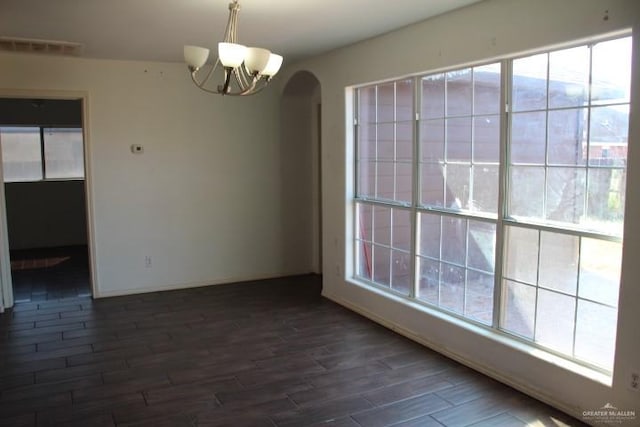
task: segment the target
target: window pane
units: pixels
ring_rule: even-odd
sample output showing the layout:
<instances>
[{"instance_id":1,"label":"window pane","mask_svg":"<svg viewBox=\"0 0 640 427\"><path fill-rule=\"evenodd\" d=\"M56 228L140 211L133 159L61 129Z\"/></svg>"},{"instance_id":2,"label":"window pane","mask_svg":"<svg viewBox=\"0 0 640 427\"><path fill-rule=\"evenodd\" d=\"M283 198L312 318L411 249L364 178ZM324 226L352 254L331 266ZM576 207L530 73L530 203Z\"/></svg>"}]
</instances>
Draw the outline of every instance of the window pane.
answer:
<instances>
[{"instance_id":1,"label":"window pane","mask_svg":"<svg viewBox=\"0 0 640 427\"><path fill-rule=\"evenodd\" d=\"M413 170L412 165L414 152L413 79L407 79L402 81L386 83L368 88L357 89L360 97L359 113L367 116L358 124L358 144L357 159L358 163L357 186L358 196L387 201L411 203L413 195ZM373 109L373 113L368 110Z\"/></svg>"},{"instance_id":2,"label":"window pane","mask_svg":"<svg viewBox=\"0 0 640 427\"><path fill-rule=\"evenodd\" d=\"M391 122L395 121L395 83L394 82L378 85L377 100L377 119L378 123Z\"/></svg>"},{"instance_id":3,"label":"window pane","mask_svg":"<svg viewBox=\"0 0 640 427\"><path fill-rule=\"evenodd\" d=\"M546 108L547 78L547 53L518 59L513 61L513 111L537 110Z\"/></svg>"},{"instance_id":4,"label":"window pane","mask_svg":"<svg viewBox=\"0 0 640 427\"><path fill-rule=\"evenodd\" d=\"M373 239L374 243L390 246L391 244L391 209L386 207L375 207L373 210L374 216L373 228L374 226L373 235Z\"/></svg>"},{"instance_id":5,"label":"window pane","mask_svg":"<svg viewBox=\"0 0 640 427\"><path fill-rule=\"evenodd\" d=\"M436 162L444 160L444 143L445 139L444 134L444 125L445 121L442 119L437 119L421 122L421 157L422 161Z\"/></svg>"},{"instance_id":6,"label":"window pane","mask_svg":"<svg viewBox=\"0 0 640 427\"><path fill-rule=\"evenodd\" d=\"M536 218L541 218L543 213L545 177L545 170L541 167L511 167L509 175L509 208L508 212L510 216Z\"/></svg>"},{"instance_id":7,"label":"window pane","mask_svg":"<svg viewBox=\"0 0 640 427\"><path fill-rule=\"evenodd\" d=\"M413 171L411 163L396 163L395 190L394 200L396 201L410 203L412 200L412 175Z\"/></svg>"},{"instance_id":8,"label":"window pane","mask_svg":"<svg viewBox=\"0 0 640 427\"><path fill-rule=\"evenodd\" d=\"M372 241L373 238L372 231L373 211L371 205L357 203L357 222L358 226L357 233L357 238L363 240Z\"/></svg>"},{"instance_id":9,"label":"window pane","mask_svg":"<svg viewBox=\"0 0 640 427\"><path fill-rule=\"evenodd\" d=\"M46 178L50 179L55 178L84 178L84 161L83 138L82 129L76 128L49 128L44 130L44 149L46 168Z\"/></svg>"},{"instance_id":10,"label":"window pane","mask_svg":"<svg viewBox=\"0 0 640 427\"><path fill-rule=\"evenodd\" d=\"M375 186L376 164L375 162L360 161L357 165L357 171L358 175L357 180L357 192L358 196L371 197L375 196Z\"/></svg>"},{"instance_id":11,"label":"window pane","mask_svg":"<svg viewBox=\"0 0 640 427\"><path fill-rule=\"evenodd\" d=\"M588 228L615 235L621 236L623 231L625 202L626 180L626 171L622 169L589 169L588 176L587 217L585 224Z\"/></svg>"},{"instance_id":12,"label":"window pane","mask_svg":"<svg viewBox=\"0 0 640 427\"><path fill-rule=\"evenodd\" d=\"M418 258L420 275L419 280L419 299L426 301L435 305L438 305L439 297L440 267L440 262L422 258Z\"/></svg>"},{"instance_id":13,"label":"window pane","mask_svg":"<svg viewBox=\"0 0 640 427\"><path fill-rule=\"evenodd\" d=\"M536 288L534 287L506 280L503 283L505 287L504 290L505 295L504 298L501 325L502 329L533 340L536 298Z\"/></svg>"},{"instance_id":14,"label":"window pane","mask_svg":"<svg viewBox=\"0 0 640 427\"><path fill-rule=\"evenodd\" d=\"M393 161L395 156L394 135L394 123L383 123L377 125L377 145L376 160Z\"/></svg>"},{"instance_id":15,"label":"window pane","mask_svg":"<svg viewBox=\"0 0 640 427\"><path fill-rule=\"evenodd\" d=\"M498 63L473 68L474 88L474 114L478 115L483 114L498 114L500 110L501 67Z\"/></svg>"},{"instance_id":16,"label":"window pane","mask_svg":"<svg viewBox=\"0 0 640 427\"><path fill-rule=\"evenodd\" d=\"M467 219L465 219L446 216L442 218L442 259L446 261L464 266L466 259Z\"/></svg>"},{"instance_id":17,"label":"window pane","mask_svg":"<svg viewBox=\"0 0 640 427\"><path fill-rule=\"evenodd\" d=\"M36 127L2 127L0 130L0 141L2 152L4 182L35 181L43 179L42 172L40 129Z\"/></svg>"},{"instance_id":18,"label":"window pane","mask_svg":"<svg viewBox=\"0 0 640 427\"><path fill-rule=\"evenodd\" d=\"M471 135L472 120L470 116L465 118L455 118L446 120L446 130L447 134L446 141L446 157L447 161L451 161L470 162L471 158Z\"/></svg>"},{"instance_id":19,"label":"window pane","mask_svg":"<svg viewBox=\"0 0 640 427\"><path fill-rule=\"evenodd\" d=\"M468 231L468 266L473 268L492 273L494 272L495 254L496 225L488 222L469 220Z\"/></svg>"},{"instance_id":20,"label":"window pane","mask_svg":"<svg viewBox=\"0 0 640 427\"><path fill-rule=\"evenodd\" d=\"M590 166L626 166L627 162L628 133L629 123L629 105L622 106L600 107L591 109L591 115L589 145Z\"/></svg>"},{"instance_id":21,"label":"window pane","mask_svg":"<svg viewBox=\"0 0 640 427\"><path fill-rule=\"evenodd\" d=\"M580 46L580 47L551 52L549 60L549 107L552 108L582 106L588 104L588 92L589 70L590 52L588 46Z\"/></svg>"},{"instance_id":22,"label":"window pane","mask_svg":"<svg viewBox=\"0 0 640 427\"><path fill-rule=\"evenodd\" d=\"M499 163L500 132L500 121L499 116L484 116L482 117L475 117L473 121L473 158L475 162L480 162Z\"/></svg>"},{"instance_id":23,"label":"window pane","mask_svg":"<svg viewBox=\"0 0 640 427\"><path fill-rule=\"evenodd\" d=\"M538 230L509 226L505 227L506 239L504 270L504 274L506 278L533 284L537 284L538 262Z\"/></svg>"},{"instance_id":24,"label":"window pane","mask_svg":"<svg viewBox=\"0 0 640 427\"><path fill-rule=\"evenodd\" d=\"M358 89L358 117L360 122L367 123L372 123L376 122L376 86L371 86L369 87L365 87Z\"/></svg>"},{"instance_id":25,"label":"window pane","mask_svg":"<svg viewBox=\"0 0 640 427\"><path fill-rule=\"evenodd\" d=\"M443 263L442 266L442 270L440 290L440 298L439 305L442 307L463 315L463 308L465 285L465 269L463 268Z\"/></svg>"},{"instance_id":26,"label":"window pane","mask_svg":"<svg viewBox=\"0 0 640 427\"><path fill-rule=\"evenodd\" d=\"M542 289L539 289L536 313L536 320L535 341L545 346L571 355L573 350L573 343L575 308L575 298Z\"/></svg>"},{"instance_id":27,"label":"window pane","mask_svg":"<svg viewBox=\"0 0 640 427\"><path fill-rule=\"evenodd\" d=\"M469 209L470 185L470 176L471 166L454 164L448 164L446 167L446 178L445 201L445 206L454 209Z\"/></svg>"},{"instance_id":28,"label":"window pane","mask_svg":"<svg viewBox=\"0 0 640 427\"><path fill-rule=\"evenodd\" d=\"M383 200L393 200L394 198L395 183L394 181L395 177L394 164L393 162L377 162L376 179L376 198Z\"/></svg>"},{"instance_id":29,"label":"window pane","mask_svg":"<svg viewBox=\"0 0 640 427\"><path fill-rule=\"evenodd\" d=\"M565 222L575 224L580 223L584 214L585 192L585 169L571 168L549 168L547 175L546 218L552 221Z\"/></svg>"},{"instance_id":30,"label":"window pane","mask_svg":"<svg viewBox=\"0 0 640 427\"><path fill-rule=\"evenodd\" d=\"M621 39L598 43L593 48L593 54L592 89L592 102L596 103L629 102L630 98L631 66L631 57L632 37L627 37Z\"/></svg>"},{"instance_id":31,"label":"window pane","mask_svg":"<svg viewBox=\"0 0 640 427\"><path fill-rule=\"evenodd\" d=\"M472 220L455 216L427 213L419 213L420 228L418 253L419 293L418 298L446 309L491 325L493 309L494 268L496 229L495 223ZM483 271L470 270L472 268Z\"/></svg>"},{"instance_id":32,"label":"window pane","mask_svg":"<svg viewBox=\"0 0 640 427\"><path fill-rule=\"evenodd\" d=\"M488 325L492 324L493 310L494 276L470 270L469 269L467 281L467 292L465 300L465 315Z\"/></svg>"},{"instance_id":33,"label":"window pane","mask_svg":"<svg viewBox=\"0 0 640 427\"><path fill-rule=\"evenodd\" d=\"M613 242L596 239L581 238L579 297L589 299L598 302L616 307L618 306L620 278L621 272L622 250L622 243L618 242Z\"/></svg>"},{"instance_id":34,"label":"window pane","mask_svg":"<svg viewBox=\"0 0 640 427\"><path fill-rule=\"evenodd\" d=\"M396 121L406 121L413 120L414 115L413 112L413 101L414 97L413 88L413 79L408 79L396 82Z\"/></svg>"},{"instance_id":35,"label":"window pane","mask_svg":"<svg viewBox=\"0 0 640 427\"><path fill-rule=\"evenodd\" d=\"M550 111L548 121L548 145L548 160L550 164L565 165L584 165L586 161L586 141L587 109L567 109L565 110Z\"/></svg>"},{"instance_id":36,"label":"window pane","mask_svg":"<svg viewBox=\"0 0 640 427\"><path fill-rule=\"evenodd\" d=\"M373 245L373 281L384 286L390 286L390 280L391 260L390 256L391 252L388 248L376 245Z\"/></svg>"},{"instance_id":37,"label":"window pane","mask_svg":"<svg viewBox=\"0 0 640 427\"><path fill-rule=\"evenodd\" d=\"M396 125L396 155L395 157L396 161L412 161L413 157L413 122L398 122Z\"/></svg>"},{"instance_id":38,"label":"window pane","mask_svg":"<svg viewBox=\"0 0 640 427\"><path fill-rule=\"evenodd\" d=\"M538 282L540 286L561 291L572 295L576 295L579 246L579 237L563 234L542 231L540 238L540 255L539 278Z\"/></svg>"},{"instance_id":39,"label":"window pane","mask_svg":"<svg viewBox=\"0 0 640 427\"><path fill-rule=\"evenodd\" d=\"M614 359L617 323L617 310L612 308L592 303L587 301L579 300L578 305L576 331L575 354L576 357L608 369L612 371Z\"/></svg>"},{"instance_id":40,"label":"window pane","mask_svg":"<svg viewBox=\"0 0 640 427\"><path fill-rule=\"evenodd\" d=\"M410 269L410 257L409 253L394 250L392 253L392 280L391 285L393 289L400 292L405 295L410 295L410 282L411 278Z\"/></svg>"},{"instance_id":41,"label":"window pane","mask_svg":"<svg viewBox=\"0 0 640 427\"><path fill-rule=\"evenodd\" d=\"M422 102L421 117L425 119L437 118L441 118L445 116L444 110L445 102L445 74L436 74L438 75L429 76L422 78Z\"/></svg>"},{"instance_id":42,"label":"window pane","mask_svg":"<svg viewBox=\"0 0 640 427\"><path fill-rule=\"evenodd\" d=\"M397 209L392 209L393 223L393 231L392 229L393 239L392 245L394 249L399 249L409 252L411 247L411 235L410 212L409 210Z\"/></svg>"},{"instance_id":43,"label":"window pane","mask_svg":"<svg viewBox=\"0 0 640 427\"><path fill-rule=\"evenodd\" d=\"M497 214L498 204L498 194L499 172L498 166L480 165L475 165L473 168L473 199L471 203L471 210L481 212Z\"/></svg>"},{"instance_id":44,"label":"window pane","mask_svg":"<svg viewBox=\"0 0 640 427\"><path fill-rule=\"evenodd\" d=\"M433 164L430 163L421 165L421 201L423 205L438 207L444 206L444 166L440 164Z\"/></svg>"},{"instance_id":45,"label":"window pane","mask_svg":"<svg viewBox=\"0 0 640 427\"><path fill-rule=\"evenodd\" d=\"M447 115L451 116L472 115L472 76L471 69L465 69L446 73L447 77L447 91L446 95Z\"/></svg>"},{"instance_id":46,"label":"window pane","mask_svg":"<svg viewBox=\"0 0 640 427\"><path fill-rule=\"evenodd\" d=\"M376 144L377 136L376 125L368 124L362 124L358 129L358 139L357 156L358 160L370 160L372 161L376 159Z\"/></svg>"},{"instance_id":47,"label":"window pane","mask_svg":"<svg viewBox=\"0 0 640 427\"><path fill-rule=\"evenodd\" d=\"M437 215L422 213L420 215L420 234L419 239L420 243L419 250L420 255L431 257L436 259L440 259L441 221L441 217Z\"/></svg>"},{"instance_id":48,"label":"window pane","mask_svg":"<svg viewBox=\"0 0 640 427\"><path fill-rule=\"evenodd\" d=\"M521 113L512 115L510 148L510 155L511 163L516 164L545 164L546 119L546 112L537 112L535 113Z\"/></svg>"},{"instance_id":49,"label":"window pane","mask_svg":"<svg viewBox=\"0 0 640 427\"><path fill-rule=\"evenodd\" d=\"M356 241L357 259L358 261L356 275L371 281L371 271L371 264L372 244L362 241Z\"/></svg>"}]
</instances>

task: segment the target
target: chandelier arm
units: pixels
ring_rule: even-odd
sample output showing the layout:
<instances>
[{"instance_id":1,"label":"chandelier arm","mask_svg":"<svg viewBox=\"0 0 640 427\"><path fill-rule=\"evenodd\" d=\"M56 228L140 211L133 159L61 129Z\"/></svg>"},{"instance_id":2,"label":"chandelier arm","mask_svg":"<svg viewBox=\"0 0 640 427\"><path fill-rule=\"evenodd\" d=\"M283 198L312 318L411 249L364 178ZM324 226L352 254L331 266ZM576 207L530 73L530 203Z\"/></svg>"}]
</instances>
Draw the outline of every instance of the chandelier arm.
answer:
<instances>
[{"instance_id":1,"label":"chandelier arm","mask_svg":"<svg viewBox=\"0 0 640 427\"><path fill-rule=\"evenodd\" d=\"M198 82L195 76L196 72L195 71L191 73L191 76L192 80L199 89L208 93L215 94L220 94L222 93L217 90L211 90L206 88Z\"/></svg>"},{"instance_id":2,"label":"chandelier arm","mask_svg":"<svg viewBox=\"0 0 640 427\"><path fill-rule=\"evenodd\" d=\"M217 68L220 62L219 59L217 59L213 66L211 66L209 70L203 80L200 86L203 87L205 86Z\"/></svg>"},{"instance_id":3,"label":"chandelier arm","mask_svg":"<svg viewBox=\"0 0 640 427\"><path fill-rule=\"evenodd\" d=\"M223 93L219 90L215 92L208 90L206 92L222 94L226 96L245 96L257 94L266 88L271 79L270 77L268 78L264 77L262 78L257 78L252 82L251 86L245 89L238 92L233 92Z\"/></svg>"},{"instance_id":4,"label":"chandelier arm","mask_svg":"<svg viewBox=\"0 0 640 427\"><path fill-rule=\"evenodd\" d=\"M248 84L244 86L243 86L238 82L237 78L236 73L233 73L238 91L237 92L233 92L229 91L224 93L225 95L236 96L241 96L247 94L253 90L255 86L255 83Z\"/></svg>"},{"instance_id":5,"label":"chandelier arm","mask_svg":"<svg viewBox=\"0 0 640 427\"><path fill-rule=\"evenodd\" d=\"M268 85L264 84L261 85L256 88L256 84L255 83L252 87L244 91L236 93L228 93L224 95L235 96L247 96L256 94L262 91L262 90Z\"/></svg>"},{"instance_id":6,"label":"chandelier arm","mask_svg":"<svg viewBox=\"0 0 640 427\"><path fill-rule=\"evenodd\" d=\"M256 76L254 77L251 85L248 89L237 94L239 96L253 95L260 92L267 86L270 79Z\"/></svg>"},{"instance_id":7,"label":"chandelier arm","mask_svg":"<svg viewBox=\"0 0 640 427\"><path fill-rule=\"evenodd\" d=\"M196 69L191 72L191 76L192 80L196 85L199 88L205 90L205 87L207 83L213 74L219 63L218 59L215 64L209 68L209 70L204 78L200 81L198 81L197 75L200 70L203 70L200 68L201 69ZM213 93L217 93L219 92L215 92Z\"/></svg>"},{"instance_id":8,"label":"chandelier arm","mask_svg":"<svg viewBox=\"0 0 640 427\"><path fill-rule=\"evenodd\" d=\"M245 65L241 64L238 68L235 69L236 80L237 80L242 91L246 89L251 86L250 80L248 79L253 78L248 72Z\"/></svg>"}]
</instances>

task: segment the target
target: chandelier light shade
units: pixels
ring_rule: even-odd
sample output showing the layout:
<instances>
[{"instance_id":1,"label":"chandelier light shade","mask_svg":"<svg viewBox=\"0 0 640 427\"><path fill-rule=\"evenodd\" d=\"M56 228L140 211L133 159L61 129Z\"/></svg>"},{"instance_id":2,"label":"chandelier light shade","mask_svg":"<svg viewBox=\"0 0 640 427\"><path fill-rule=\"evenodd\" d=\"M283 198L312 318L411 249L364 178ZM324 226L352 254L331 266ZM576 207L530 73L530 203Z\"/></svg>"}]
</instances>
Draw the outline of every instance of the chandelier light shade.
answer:
<instances>
[{"instance_id":1,"label":"chandelier light shade","mask_svg":"<svg viewBox=\"0 0 640 427\"><path fill-rule=\"evenodd\" d=\"M264 89L279 70L283 61L283 57L273 53L267 49L256 47L247 47L237 43L237 22L240 6L237 0L233 0L229 5L229 17L223 42L218 43L218 57L213 65L205 66L210 53L209 49L197 46L184 45L184 58L190 72L192 80L197 87L207 92L216 94L238 96L252 95ZM224 72L222 82L214 83L216 71L220 65Z\"/></svg>"},{"instance_id":2,"label":"chandelier light shade","mask_svg":"<svg viewBox=\"0 0 640 427\"><path fill-rule=\"evenodd\" d=\"M185 60L190 68L199 69L205 64L209 54L209 49L204 48L196 46L184 46L184 54Z\"/></svg>"}]
</instances>

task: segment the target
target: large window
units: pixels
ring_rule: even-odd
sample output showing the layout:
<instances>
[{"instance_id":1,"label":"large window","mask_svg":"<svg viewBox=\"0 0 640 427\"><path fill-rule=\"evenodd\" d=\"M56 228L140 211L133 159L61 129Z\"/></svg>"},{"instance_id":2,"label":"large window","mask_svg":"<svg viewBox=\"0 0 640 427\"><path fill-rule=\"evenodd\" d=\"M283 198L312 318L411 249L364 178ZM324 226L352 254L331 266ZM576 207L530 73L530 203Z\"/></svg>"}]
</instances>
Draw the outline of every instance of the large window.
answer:
<instances>
[{"instance_id":1,"label":"large window","mask_svg":"<svg viewBox=\"0 0 640 427\"><path fill-rule=\"evenodd\" d=\"M82 128L24 127L0 127L0 144L2 151L2 155L4 182L19 182L64 179L84 179L84 156Z\"/></svg>"},{"instance_id":2,"label":"large window","mask_svg":"<svg viewBox=\"0 0 640 427\"><path fill-rule=\"evenodd\" d=\"M474 322L506 333L608 373L613 367L621 257L630 94L631 37L608 41L358 88L356 92L356 206L355 273L357 279Z\"/></svg>"}]
</instances>

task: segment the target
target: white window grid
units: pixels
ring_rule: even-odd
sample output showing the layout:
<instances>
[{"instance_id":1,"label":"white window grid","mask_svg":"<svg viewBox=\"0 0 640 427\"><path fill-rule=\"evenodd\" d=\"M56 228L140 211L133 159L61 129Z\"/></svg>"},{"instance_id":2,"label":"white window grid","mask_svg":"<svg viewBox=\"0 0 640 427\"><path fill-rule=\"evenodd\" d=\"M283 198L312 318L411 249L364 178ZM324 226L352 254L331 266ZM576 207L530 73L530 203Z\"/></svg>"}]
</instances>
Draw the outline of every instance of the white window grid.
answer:
<instances>
[{"instance_id":1,"label":"white window grid","mask_svg":"<svg viewBox=\"0 0 640 427\"><path fill-rule=\"evenodd\" d=\"M517 226L538 230L539 235L544 231L577 236L582 242L582 238L599 239L605 241L622 242L622 236L596 230L584 229L572 224L556 224L509 216L509 208L507 198L509 175L511 164L508 151L509 141L508 135L511 124L511 114L509 110L511 91L512 62L518 57L511 57L501 60L501 81L500 142L498 209L497 215L467 210L447 208L443 206L425 206L421 204L421 183L420 168L423 163L420 156L420 117L418 112L421 101L421 79L428 76L459 70L459 68L414 76L414 110L415 124L413 134L413 168L412 191L413 195L411 203L400 203L393 200L382 200L369 196L361 196L356 189L353 218L357 218L357 205L383 206L408 209L411 213L411 287L409 295L401 295L415 302L444 311L453 316L506 335L513 339L521 341L606 374L611 374L611 370L575 357L575 330L578 301L586 301L618 310L616 306L578 296L578 290L575 296L551 289L541 288L546 290L570 296L576 299L574 315L572 353L568 354L537 344L534 339L528 339L502 328L502 316L504 290L503 279L513 280L505 277L503 270L503 254L505 243L504 231L507 226ZM455 312L425 302L418 298L417 259L421 258L426 259L430 258L418 254L417 229L417 218L420 213L451 215L467 220L488 221L496 225L494 301L493 302L493 321L488 325ZM354 128L356 165L354 179L358 184L358 133L360 124L358 118L358 89L368 86L356 87ZM587 169L606 169L626 171L626 165L602 165L590 164L588 157L584 166L578 166ZM589 112L586 129L590 129L590 113L592 108L629 105L629 102L610 102L584 106ZM356 229L354 259L358 260L358 248L364 243L374 243L360 239ZM547 196L546 183L548 168L567 166L549 164L547 153L545 155L545 201ZM374 287L381 288L378 283L360 276L356 267L356 279ZM547 98L547 108L532 111L548 112L576 108L572 107L549 108ZM554 51L573 47L567 46L551 50L541 50L547 55ZM597 43L612 40L604 38L587 46L591 48ZM522 283L528 286L535 286L537 291L540 287L531 283ZM477 67L493 63L494 61L475 65ZM447 162L446 158L441 164L456 164L456 162ZM464 165L474 165L472 153L471 161ZM545 154L547 152L548 137L545 142ZM381 287L396 294L392 288ZM395 82L408 80L404 78Z\"/></svg>"}]
</instances>

